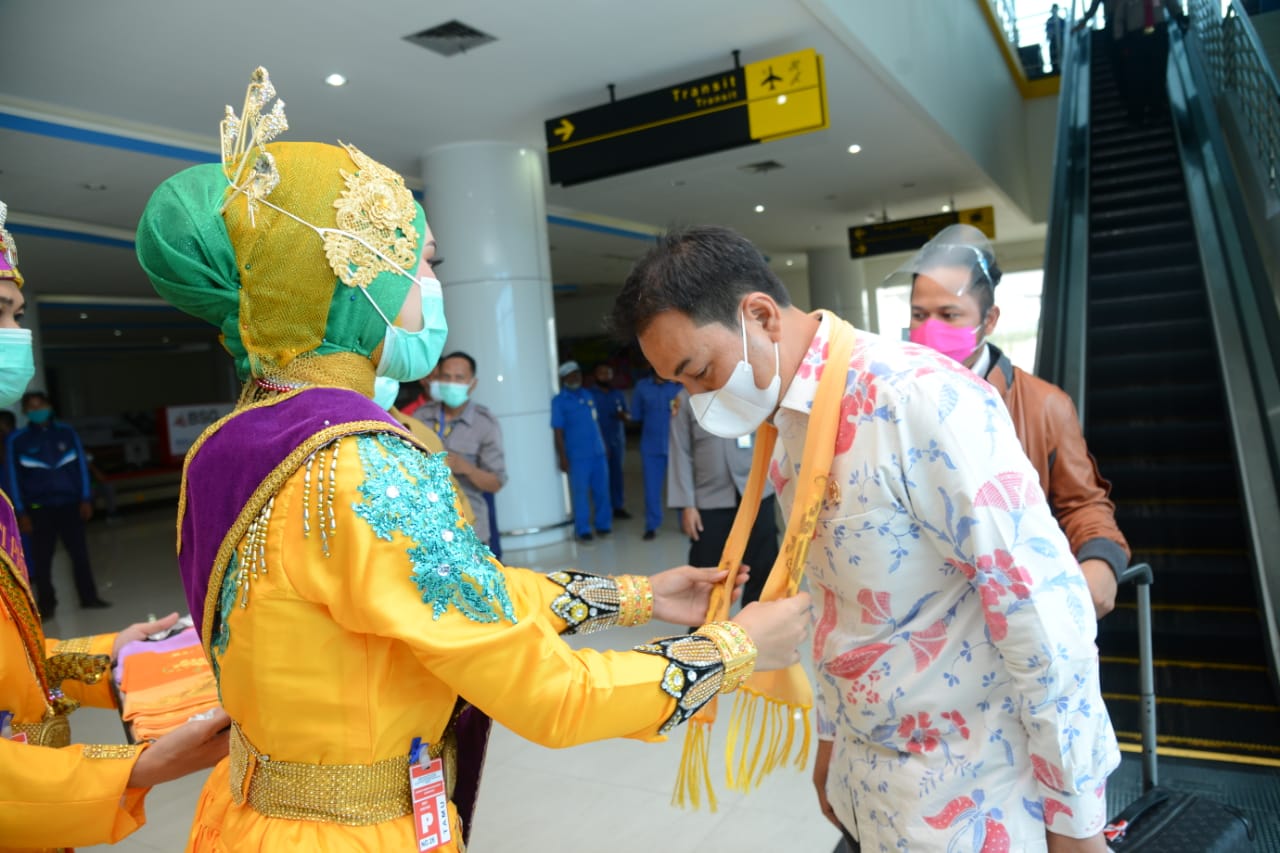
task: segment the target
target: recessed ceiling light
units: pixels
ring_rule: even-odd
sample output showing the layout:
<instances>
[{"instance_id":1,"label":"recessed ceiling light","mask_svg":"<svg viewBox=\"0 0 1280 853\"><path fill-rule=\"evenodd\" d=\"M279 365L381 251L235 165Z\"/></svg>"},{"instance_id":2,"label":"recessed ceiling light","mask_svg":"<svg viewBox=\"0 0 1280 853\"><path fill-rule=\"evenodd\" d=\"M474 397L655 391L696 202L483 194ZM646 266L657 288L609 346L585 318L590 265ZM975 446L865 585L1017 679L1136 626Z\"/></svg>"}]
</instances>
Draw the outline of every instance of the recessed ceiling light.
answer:
<instances>
[{"instance_id":1,"label":"recessed ceiling light","mask_svg":"<svg viewBox=\"0 0 1280 853\"><path fill-rule=\"evenodd\" d=\"M119 337L123 335L122 330L116 328L113 333L115 337Z\"/></svg>"},{"instance_id":2,"label":"recessed ceiling light","mask_svg":"<svg viewBox=\"0 0 1280 853\"><path fill-rule=\"evenodd\" d=\"M776 100L777 104L782 105L787 103L787 97L784 93L784 95L779 95Z\"/></svg>"},{"instance_id":3,"label":"recessed ceiling light","mask_svg":"<svg viewBox=\"0 0 1280 853\"><path fill-rule=\"evenodd\" d=\"M879 215L875 213L868 213L866 217L868 221L874 222L880 219Z\"/></svg>"},{"instance_id":4,"label":"recessed ceiling light","mask_svg":"<svg viewBox=\"0 0 1280 853\"><path fill-rule=\"evenodd\" d=\"M755 213L763 213L765 210L765 206L762 204L758 204L754 207Z\"/></svg>"},{"instance_id":5,"label":"recessed ceiling light","mask_svg":"<svg viewBox=\"0 0 1280 853\"><path fill-rule=\"evenodd\" d=\"M88 313L82 312L78 315L81 320L87 320L89 317Z\"/></svg>"},{"instance_id":6,"label":"recessed ceiling light","mask_svg":"<svg viewBox=\"0 0 1280 853\"><path fill-rule=\"evenodd\" d=\"M89 191L104 191L107 189L107 185L100 183L86 182L81 184L82 188Z\"/></svg>"},{"instance_id":7,"label":"recessed ceiling light","mask_svg":"<svg viewBox=\"0 0 1280 853\"><path fill-rule=\"evenodd\" d=\"M949 203L941 205L941 211L945 213L952 211L952 207Z\"/></svg>"},{"instance_id":8,"label":"recessed ceiling light","mask_svg":"<svg viewBox=\"0 0 1280 853\"><path fill-rule=\"evenodd\" d=\"M785 261L785 265L789 267L793 266L794 262L792 259L788 259Z\"/></svg>"},{"instance_id":9,"label":"recessed ceiling light","mask_svg":"<svg viewBox=\"0 0 1280 853\"><path fill-rule=\"evenodd\" d=\"M335 72L328 75L325 79L326 84L335 87L341 87L347 83L347 79L344 75Z\"/></svg>"},{"instance_id":10,"label":"recessed ceiling light","mask_svg":"<svg viewBox=\"0 0 1280 853\"><path fill-rule=\"evenodd\" d=\"M862 150L862 146L858 144L851 144L847 149L850 154L857 154Z\"/></svg>"}]
</instances>

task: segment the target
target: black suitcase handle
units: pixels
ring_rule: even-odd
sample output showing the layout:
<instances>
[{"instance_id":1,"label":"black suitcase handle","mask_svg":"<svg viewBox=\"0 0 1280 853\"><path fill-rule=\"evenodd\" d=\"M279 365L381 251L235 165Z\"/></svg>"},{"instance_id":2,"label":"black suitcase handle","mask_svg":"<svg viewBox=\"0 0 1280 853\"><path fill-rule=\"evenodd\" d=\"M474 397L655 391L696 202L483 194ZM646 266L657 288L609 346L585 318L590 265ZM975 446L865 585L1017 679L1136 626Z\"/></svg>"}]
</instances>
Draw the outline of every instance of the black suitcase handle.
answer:
<instances>
[{"instance_id":1,"label":"black suitcase handle","mask_svg":"<svg viewBox=\"0 0 1280 853\"><path fill-rule=\"evenodd\" d=\"M1133 583L1137 588L1137 611L1139 654L1140 728L1142 744L1142 766L1143 792L1149 791L1158 785L1158 774L1156 748L1156 707L1154 685L1154 657L1152 645L1152 615L1150 599L1150 587L1155 580L1150 564L1138 563L1125 569L1116 575L1118 584Z\"/></svg>"}]
</instances>

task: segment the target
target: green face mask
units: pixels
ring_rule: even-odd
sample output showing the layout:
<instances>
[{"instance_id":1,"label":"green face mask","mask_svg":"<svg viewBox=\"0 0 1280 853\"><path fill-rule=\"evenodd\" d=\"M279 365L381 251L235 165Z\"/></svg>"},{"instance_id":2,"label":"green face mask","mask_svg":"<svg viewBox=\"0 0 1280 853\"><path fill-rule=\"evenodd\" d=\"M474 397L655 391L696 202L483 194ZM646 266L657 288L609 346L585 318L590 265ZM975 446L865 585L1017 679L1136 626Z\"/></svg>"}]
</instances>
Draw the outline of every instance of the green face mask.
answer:
<instances>
[{"instance_id":1,"label":"green face mask","mask_svg":"<svg viewBox=\"0 0 1280 853\"><path fill-rule=\"evenodd\" d=\"M467 402L470 389L469 384L440 382L438 388L440 401L450 408L459 408Z\"/></svg>"},{"instance_id":2,"label":"green face mask","mask_svg":"<svg viewBox=\"0 0 1280 853\"><path fill-rule=\"evenodd\" d=\"M48 422L52 417L54 413L52 408L44 408L32 410L26 413L27 418L31 423L39 425Z\"/></svg>"}]
</instances>

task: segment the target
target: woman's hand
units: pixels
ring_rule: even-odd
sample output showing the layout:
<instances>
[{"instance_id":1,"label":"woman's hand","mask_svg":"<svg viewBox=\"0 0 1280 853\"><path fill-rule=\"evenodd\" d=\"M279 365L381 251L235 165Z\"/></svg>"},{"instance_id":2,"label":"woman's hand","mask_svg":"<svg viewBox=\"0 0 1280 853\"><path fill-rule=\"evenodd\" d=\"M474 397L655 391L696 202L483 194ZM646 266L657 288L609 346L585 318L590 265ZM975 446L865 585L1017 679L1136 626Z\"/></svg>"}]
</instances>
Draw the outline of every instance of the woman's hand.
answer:
<instances>
[{"instance_id":1,"label":"woman's hand","mask_svg":"<svg viewBox=\"0 0 1280 853\"><path fill-rule=\"evenodd\" d=\"M654 595L654 618L680 625L696 627L704 624L712 590L725 579L728 572L714 568L697 568L687 565L667 570L651 577L650 581ZM741 598L742 588L749 575L749 568L743 564L737 574L733 600Z\"/></svg>"}]
</instances>

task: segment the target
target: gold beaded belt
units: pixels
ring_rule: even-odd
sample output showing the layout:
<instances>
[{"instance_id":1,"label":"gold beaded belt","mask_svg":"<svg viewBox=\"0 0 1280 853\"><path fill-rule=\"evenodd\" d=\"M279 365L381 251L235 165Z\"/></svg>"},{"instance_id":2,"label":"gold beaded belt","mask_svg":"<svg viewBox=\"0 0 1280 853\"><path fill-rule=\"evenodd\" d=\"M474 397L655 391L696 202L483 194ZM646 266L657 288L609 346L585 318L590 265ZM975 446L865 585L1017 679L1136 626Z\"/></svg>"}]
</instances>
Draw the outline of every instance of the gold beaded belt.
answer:
<instances>
[{"instance_id":1,"label":"gold beaded belt","mask_svg":"<svg viewBox=\"0 0 1280 853\"><path fill-rule=\"evenodd\" d=\"M412 813L407 753L371 764L333 765L278 761L260 753L243 734L238 724L233 724L230 735L230 782L232 799L239 805L247 802L252 809L267 817L326 822L357 826L389 821ZM428 751L432 758L439 757L443 749L434 745Z\"/></svg>"},{"instance_id":2,"label":"gold beaded belt","mask_svg":"<svg viewBox=\"0 0 1280 853\"><path fill-rule=\"evenodd\" d=\"M14 734L24 733L27 737L27 742L32 745L56 748L62 748L70 745L71 737L69 722L65 715L57 714L37 723L11 723L11 729Z\"/></svg>"}]
</instances>

